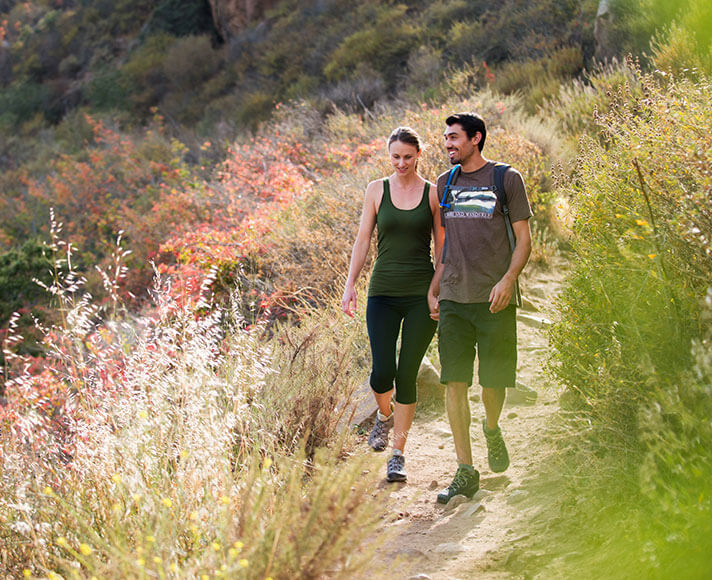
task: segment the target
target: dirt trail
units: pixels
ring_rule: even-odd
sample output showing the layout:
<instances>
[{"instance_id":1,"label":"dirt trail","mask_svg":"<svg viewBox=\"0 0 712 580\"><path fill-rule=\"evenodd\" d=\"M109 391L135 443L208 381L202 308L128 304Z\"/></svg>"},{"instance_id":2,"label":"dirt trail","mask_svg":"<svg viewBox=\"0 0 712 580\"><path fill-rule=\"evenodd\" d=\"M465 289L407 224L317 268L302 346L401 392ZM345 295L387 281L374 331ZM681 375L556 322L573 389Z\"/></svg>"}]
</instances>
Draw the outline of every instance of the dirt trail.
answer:
<instances>
[{"instance_id":1,"label":"dirt trail","mask_svg":"<svg viewBox=\"0 0 712 580\"><path fill-rule=\"evenodd\" d=\"M481 424L484 412L477 388L471 388L472 438L475 466L481 473L480 491L470 501L458 502L465 497L454 498L446 507L435 502L436 493L450 483L457 466L451 432L444 410L418 412L406 448L408 480L407 484L389 484L384 479L380 486L390 491L389 497L398 513L398 519L385 527L395 536L378 550L366 578L453 580L480 578L512 578L511 574L504 571L507 561L515 552L515 546L526 539L527 531L521 523L536 514L531 511L541 509L524 500L531 494L527 486L538 466L554 450L543 434L543 427L558 408L558 396L555 386L550 384L541 369L547 350L546 322L552 314L552 298L558 293L564 264L557 263L548 271L533 271L526 280L525 293L530 305L519 314L519 360L518 381L535 390L537 395L536 403L516 403L517 393L510 393L500 423L511 455L511 465L504 474L494 474L488 469ZM385 473L386 451L383 455Z\"/></svg>"}]
</instances>

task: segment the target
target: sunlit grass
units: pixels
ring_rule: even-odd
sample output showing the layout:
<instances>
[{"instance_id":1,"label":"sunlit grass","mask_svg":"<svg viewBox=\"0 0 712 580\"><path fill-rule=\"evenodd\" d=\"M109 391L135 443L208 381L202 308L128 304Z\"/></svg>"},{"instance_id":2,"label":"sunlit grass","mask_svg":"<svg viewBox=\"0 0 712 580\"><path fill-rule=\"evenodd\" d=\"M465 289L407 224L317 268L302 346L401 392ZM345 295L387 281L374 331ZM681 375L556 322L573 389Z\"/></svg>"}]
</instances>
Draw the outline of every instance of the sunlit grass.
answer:
<instances>
[{"instance_id":1,"label":"sunlit grass","mask_svg":"<svg viewBox=\"0 0 712 580\"><path fill-rule=\"evenodd\" d=\"M365 501L376 493L369 455L354 454L350 433L336 428L348 409L359 374L345 364L360 329L318 312L305 313L300 328L273 328L271 340L260 325L244 330L236 307L200 315L175 301L159 283L154 291L155 308L150 315L101 321L101 309L83 291L64 254L59 254L56 284L66 322L47 331L46 343L58 356L46 360L51 372L37 376L15 359L3 425L0 500L0 565L17 576L70 578L197 577L262 578L317 577L326 571L338 577L352 577L369 556L368 550L353 549L384 514ZM47 401L18 399L23 383L29 388L48 383Z\"/></svg>"}]
</instances>

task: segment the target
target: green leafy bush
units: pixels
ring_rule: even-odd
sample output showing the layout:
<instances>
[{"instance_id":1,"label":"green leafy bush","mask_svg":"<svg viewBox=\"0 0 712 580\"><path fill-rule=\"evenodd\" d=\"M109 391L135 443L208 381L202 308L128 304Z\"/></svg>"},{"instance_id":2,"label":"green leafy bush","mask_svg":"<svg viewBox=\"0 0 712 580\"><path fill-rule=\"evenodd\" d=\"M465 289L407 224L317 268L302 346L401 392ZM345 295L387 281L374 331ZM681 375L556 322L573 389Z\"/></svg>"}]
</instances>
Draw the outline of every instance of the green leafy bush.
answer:
<instances>
[{"instance_id":1,"label":"green leafy bush","mask_svg":"<svg viewBox=\"0 0 712 580\"><path fill-rule=\"evenodd\" d=\"M362 9L368 9L368 16L371 20L372 26L358 30L346 38L332 54L324 69L324 73L329 80L340 80L358 71L360 64L365 62L382 74L388 85L393 89L399 76L403 74L410 50L418 32L405 16L406 10L405 5L384 6L375 11L371 5Z\"/></svg>"},{"instance_id":2,"label":"green leafy bush","mask_svg":"<svg viewBox=\"0 0 712 580\"><path fill-rule=\"evenodd\" d=\"M30 239L0 255L0 327L4 327L12 313L23 308L31 308L39 304L46 304L50 301L47 293L37 284L32 280L36 278L46 282L51 263L45 253L45 246L36 240Z\"/></svg>"},{"instance_id":3,"label":"green leafy bush","mask_svg":"<svg viewBox=\"0 0 712 580\"><path fill-rule=\"evenodd\" d=\"M672 504L679 511L710 508L707 498L700 506L692 503L699 476L712 474L709 460L698 444L711 445L706 404L700 404L701 393L710 391L706 372L697 372L699 344L708 339L701 307L712 278L710 239L712 232L712 176L709 171L709 153L712 149L712 103L709 80L695 84L687 80L668 81L665 76L636 73L640 90L623 86L607 111L598 117L603 141L583 137L576 170L565 187L575 214L572 240L576 265L560 301L561 319L551 335L556 352L553 370L559 380L579 395L580 410L593 424L585 439L602 452L615 451L618 458L633 460L644 487L662 507L669 504L661 490L678 489Z\"/></svg>"},{"instance_id":4,"label":"green leafy bush","mask_svg":"<svg viewBox=\"0 0 712 580\"><path fill-rule=\"evenodd\" d=\"M89 83L86 90L86 98L90 106L97 111L116 109L128 109L130 92L124 76L121 71L114 69L104 69L93 77Z\"/></svg>"},{"instance_id":5,"label":"green leafy bush","mask_svg":"<svg viewBox=\"0 0 712 580\"><path fill-rule=\"evenodd\" d=\"M0 94L0 117L5 123L16 126L20 125L34 116L43 110L48 100L49 92L46 86L32 82L12 84Z\"/></svg>"},{"instance_id":6,"label":"green leafy bush","mask_svg":"<svg viewBox=\"0 0 712 580\"><path fill-rule=\"evenodd\" d=\"M130 59L121 69L122 75L125 79L130 92L130 102L137 113L147 114L150 107L157 105L163 97L170 89L170 81L164 68L164 61L167 51L175 44L177 39L165 33L160 33L150 37L132 54Z\"/></svg>"},{"instance_id":7,"label":"green leafy bush","mask_svg":"<svg viewBox=\"0 0 712 580\"><path fill-rule=\"evenodd\" d=\"M210 3L206 0L163 0L155 9L142 29L142 33L147 36L160 32L164 32L179 37L203 34L217 34L211 12Z\"/></svg>"}]
</instances>

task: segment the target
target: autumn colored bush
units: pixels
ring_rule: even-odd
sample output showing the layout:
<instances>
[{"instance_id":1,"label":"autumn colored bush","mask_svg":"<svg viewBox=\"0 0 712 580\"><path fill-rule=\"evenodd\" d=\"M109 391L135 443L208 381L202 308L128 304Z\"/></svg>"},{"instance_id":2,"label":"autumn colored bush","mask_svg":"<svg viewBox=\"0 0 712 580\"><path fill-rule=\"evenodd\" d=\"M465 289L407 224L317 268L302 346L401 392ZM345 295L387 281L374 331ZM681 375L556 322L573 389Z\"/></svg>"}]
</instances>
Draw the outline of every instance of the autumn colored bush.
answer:
<instances>
[{"instance_id":1,"label":"autumn colored bush","mask_svg":"<svg viewBox=\"0 0 712 580\"><path fill-rule=\"evenodd\" d=\"M350 364L353 353L363 349L363 329L327 312L304 312L300 327L275 328L268 336L259 325L246 329L237 304L196 315L196 306L173 299L169 280L158 276L153 292L154 306L146 316L128 315L117 293L109 303L97 304L87 292L79 275L71 269L71 247L54 227L52 249L61 268L48 288L57 299L62 322L44 329L45 359L37 367L29 356L12 352L20 337L12 334L2 345L10 355L2 378L7 389L0 411L0 567L12 576L65 577L74 574L115 578L157 574L185 578L220 574L238 578L295 577L308 572L316 578L326 572L354 578L370 556L370 549L353 550L382 520L366 499L373 496L374 472L366 455L354 454L348 429L356 385L364 379L359 368ZM109 294L125 275L119 251L116 271L104 273ZM210 293L203 286L204 307L209 307Z\"/></svg>"}]
</instances>

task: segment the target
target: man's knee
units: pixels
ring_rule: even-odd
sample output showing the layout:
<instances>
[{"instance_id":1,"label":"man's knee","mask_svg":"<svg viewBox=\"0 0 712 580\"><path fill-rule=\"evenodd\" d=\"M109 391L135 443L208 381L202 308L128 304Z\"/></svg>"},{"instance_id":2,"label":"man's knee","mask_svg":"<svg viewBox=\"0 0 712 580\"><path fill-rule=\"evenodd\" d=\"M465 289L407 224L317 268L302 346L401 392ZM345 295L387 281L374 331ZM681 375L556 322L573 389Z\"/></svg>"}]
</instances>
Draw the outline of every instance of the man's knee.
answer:
<instances>
[{"instance_id":1,"label":"man's knee","mask_svg":"<svg viewBox=\"0 0 712 580\"><path fill-rule=\"evenodd\" d=\"M448 382L446 385L447 395L457 398L465 397L466 399L469 386L466 382Z\"/></svg>"}]
</instances>

